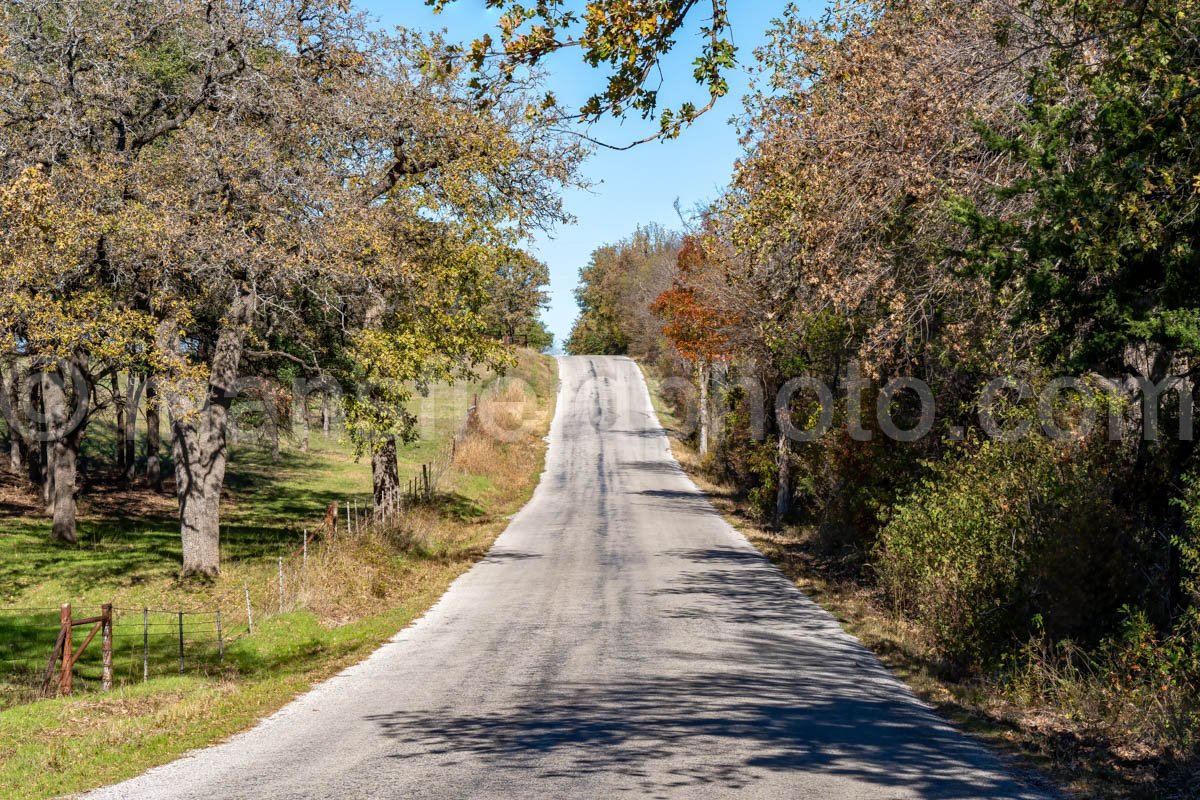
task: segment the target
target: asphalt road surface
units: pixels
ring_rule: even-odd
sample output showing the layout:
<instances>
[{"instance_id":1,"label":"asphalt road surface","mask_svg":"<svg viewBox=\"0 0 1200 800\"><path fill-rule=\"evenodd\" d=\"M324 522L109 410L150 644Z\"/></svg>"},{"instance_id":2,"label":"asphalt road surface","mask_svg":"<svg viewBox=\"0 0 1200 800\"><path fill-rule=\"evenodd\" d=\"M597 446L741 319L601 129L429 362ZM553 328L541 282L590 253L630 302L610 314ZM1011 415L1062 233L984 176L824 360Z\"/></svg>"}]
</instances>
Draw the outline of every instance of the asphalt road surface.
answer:
<instances>
[{"instance_id":1,"label":"asphalt road surface","mask_svg":"<svg viewBox=\"0 0 1200 800\"><path fill-rule=\"evenodd\" d=\"M536 493L483 562L460 579L434 609L361 664L328 681L245 734L88 797L155 799L292 798L710 798L1041 798L1015 780L990 753L948 727L918 701L828 615L811 602L717 515L674 461L637 367L623 358L566 358L545 474Z\"/></svg>"}]
</instances>

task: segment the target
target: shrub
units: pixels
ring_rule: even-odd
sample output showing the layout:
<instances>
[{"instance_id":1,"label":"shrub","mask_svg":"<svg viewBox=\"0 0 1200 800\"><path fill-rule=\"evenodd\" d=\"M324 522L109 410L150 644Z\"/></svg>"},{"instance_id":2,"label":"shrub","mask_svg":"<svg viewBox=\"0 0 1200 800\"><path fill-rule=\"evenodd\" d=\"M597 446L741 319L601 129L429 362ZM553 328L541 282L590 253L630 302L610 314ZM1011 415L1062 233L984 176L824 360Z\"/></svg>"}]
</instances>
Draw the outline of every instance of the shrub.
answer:
<instances>
[{"instance_id":1,"label":"shrub","mask_svg":"<svg viewBox=\"0 0 1200 800\"><path fill-rule=\"evenodd\" d=\"M895 609L909 614L927 631L936 649L958 671L985 667L1029 634L1035 616L1043 620L1050 636L1098 638L1125 598L1135 591L1130 584L1127 527L1111 500L1112 484L1104 459L1084 446L1031 437L1016 443L985 442L932 466L915 491L895 506L875 548L874 562L882 586Z\"/></svg>"},{"instance_id":2,"label":"shrub","mask_svg":"<svg viewBox=\"0 0 1200 800\"><path fill-rule=\"evenodd\" d=\"M1200 737L1200 657L1194 616L1165 635L1159 634L1144 612L1125 607L1120 631L1089 651L1070 641L1054 642L1041 630L1009 662L1007 689L1009 698L1022 705L1054 709L1080 727L1092 738L1135 751L1166 755L1176 766L1197 770L1196 756Z\"/></svg>"}]
</instances>

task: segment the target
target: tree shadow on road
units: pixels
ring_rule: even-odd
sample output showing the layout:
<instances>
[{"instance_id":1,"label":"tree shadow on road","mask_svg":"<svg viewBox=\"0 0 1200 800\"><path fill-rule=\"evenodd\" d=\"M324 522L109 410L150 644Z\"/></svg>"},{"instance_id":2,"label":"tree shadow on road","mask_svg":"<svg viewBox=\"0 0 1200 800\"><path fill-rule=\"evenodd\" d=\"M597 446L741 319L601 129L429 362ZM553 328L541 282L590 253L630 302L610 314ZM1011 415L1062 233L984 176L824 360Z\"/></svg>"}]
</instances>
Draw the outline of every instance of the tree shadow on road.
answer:
<instances>
[{"instance_id":1,"label":"tree shadow on road","mask_svg":"<svg viewBox=\"0 0 1200 800\"><path fill-rule=\"evenodd\" d=\"M694 491L657 489L659 490L645 490L634 493L636 498L633 503L651 509L659 513L665 513L676 518L683 516L699 516L719 520L719 517L706 497Z\"/></svg>"},{"instance_id":2,"label":"tree shadow on road","mask_svg":"<svg viewBox=\"0 0 1200 800\"><path fill-rule=\"evenodd\" d=\"M396 744L395 758L433 757L438 765L471 764L489 776L506 771L525 794L551 796L558 782L602 777L606 786L650 796L709 791L787 790L787 797L848 797L1001 798L1034 796L1000 773L998 765L982 748L944 724L896 683L874 659L755 553L734 548L669 551L661 555L680 561L679 577L667 588L648 594L665 607L665 617L684 620L694 635L682 648L678 636L657 647L651 667L625 660L593 682L544 680L505 690L519 699L500 713L473 713L456 704L370 716Z\"/></svg>"}]
</instances>

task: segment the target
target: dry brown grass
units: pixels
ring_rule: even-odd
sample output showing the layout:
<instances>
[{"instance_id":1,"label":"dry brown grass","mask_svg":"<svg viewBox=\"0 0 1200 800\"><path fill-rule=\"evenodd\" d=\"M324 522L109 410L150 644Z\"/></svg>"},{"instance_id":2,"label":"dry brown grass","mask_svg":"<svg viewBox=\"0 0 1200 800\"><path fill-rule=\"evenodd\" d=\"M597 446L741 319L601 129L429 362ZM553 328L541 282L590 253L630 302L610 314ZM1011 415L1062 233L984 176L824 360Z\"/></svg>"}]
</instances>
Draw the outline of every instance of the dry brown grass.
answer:
<instances>
[{"instance_id":1,"label":"dry brown grass","mask_svg":"<svg viewBox=\"0 0 1200 800\"><path fill-rule=\"evenodd\" d=\"M174 493L174 480L164 481L163 491L157 492L145 486L123 487L118 480L90 485L87 494L81 495L79 506L80 518L101 519L135 515L173 517L178 513L178 502Z\"/></svg>"},{"instance_id":2,"label":"dry brown grass","mask_svg":"<svg viewBox=\"0 0 1200 800\"><path fill-rule=\"evenodd\" d=\"M29 486L21 479L9 472L6 467L0 469L0 513L7 517L17 517L40 514L44 511L44 505L40 502L36 493L30 490Z\"/></svg>"},{"instance_id":3,"label":"dry brown grass","mask_svg":"<svg viewBox=\"0 0 1200 800\"><path fill-rule=\"evenodd\" d=\"M325 625L339 625L368 615L381 606L392 606L417 592L448 566L459 567L472 563L488 542L488 531L483 527L445 518L434 506L410 509L398 521L384 525L370 525L351 536L344 536L319 543L310 549L307 565L293 561L290 571L285 570L285 597L290 583L293 587L291 606L314 612Z\"/></svg>"},{"instance_id":4,"label":"dry brown grass","mask_svg":"<svg viewBox=\"0 0 1200 800\"><path fill-rule=\"evenodd\" d=\"M465 439L457 447L453 464L456 469L473 476L488 476L499 496L503 497L518 494L525 488L530 471L536 469L542 450L540 437L548 426L553 404L533 394L520 382L506 382L495 391L480 397L476 416Z\"/></svg>"},{"instance_id":5,"label":"dry brown grass","mask_svg":"<svg viewBox=\"0 0 1200 800\"><path fill-rule=\"evenodd\" d=\"M498 452L497 443L489 437L479 436L469 436L458 446L454 460L454 466L467 474L476 475L486 475L490 465L494 463Z\"/></svg>"}]
</instances>

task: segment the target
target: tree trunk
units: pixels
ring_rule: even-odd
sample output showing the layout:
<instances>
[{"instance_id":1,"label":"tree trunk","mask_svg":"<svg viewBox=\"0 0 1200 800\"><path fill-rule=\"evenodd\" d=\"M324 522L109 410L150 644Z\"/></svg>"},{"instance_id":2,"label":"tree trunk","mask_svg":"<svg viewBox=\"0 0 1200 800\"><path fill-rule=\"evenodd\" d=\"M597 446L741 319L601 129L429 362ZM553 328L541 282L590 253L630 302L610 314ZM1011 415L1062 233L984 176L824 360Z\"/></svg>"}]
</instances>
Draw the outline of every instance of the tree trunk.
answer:
<instances>
[{"instance_id":1,"label":"tree trunk","mask_svg":"<svg viewBox=\"0 0 1200 800\"><path fill-rule=\"evenodd\" d=\"M271 395L272 399L267 422L271 439L271 456L274 463L279 462L281 454L280 451L280 422L278 408L274 401L273 395Z\"/></svg>"},{"instance_id":2,"label":"tree trunk","mask_svg":"<svg viewBox=\"0 0 1200 800\"><path fill-rule=\"evenodd\" d=\"M159 401L157 388L153 378L148 378L146 385L146 409L145 413L147 426L146 443L146 478L151 489L157 492L162 490L162 472L160 456L160 427L161 423Z\"/></svg>"},{"instance_id":3,"label":"tree trunk","mask_svg":"<svg viewBox=\"0 0 1200 800\"><path fill-rule=\"evenodd\" d=\"M309 411L308 396L297 394L295 401L299 416L299 420L301 428L301 434L300 451L303 453L309 453Z\"/></svg>"},{"instance_id":4,"label":"tree trunk","mask_svg":"<svg viewBox=\"0 0 1200 800\"><path fill-rule=\"evenodd\" d=\"M54 466L55 453L53 447L48 443L42 443L42 497L47 515L53 514L52 498L54 490L54 482L56 474Z\"/></svg>"},{"instance_id":5,"label":"tree trunk","mask_svg":"<svg viewBox=\"0 0 1200 800\"><path fill-rule=\"evenodd\" d=\"M128 485L132 485L136 472L136 428L141 397L144 386L144 380L136 378L133 373L128 373L125 393L125 418L123 428L123 450L124 482Z\"/></svg>"},{"instance_id":6,"label":"tree trunk","mask_svg":"<svg viewBox=\"0 0 1200 800\"><path fill-rule=\"evenodd\" d=\"M322 392L322 428L324 437L328 439L330 435L331 425L331 413L330 409L329 396L328 392Z\"/></svg>"},{"instance_id":7,"label":"tree trunk","mask_svg":"<svg viewBox=\"0 0 1200 800\"><path fill-rule=\"evenodd\" d=\"M78 432L71 432L55 444L54 473L55 471L54 486L51 501L53 516L51 539L72 544L77 542L76 515L76 481L78 461L79 439Z\"/></svg>"},{"instance_id":8,"label":"tree trunk","mask_svg":"<svg viewBox=\"0 0 1200 800\"><path fill-rule=\"evenodd\" d=\"M227 456L225 448L217 441L221 436L215 432L216 414L211 406L200 412L199 419L178 418L172 421L172 450L176 468L177 491L180 507L181 537L183 556L182 574L186 576L217 576L220 571L219 507Z\"/></svg>"},{"instance_id":9,"label":"tree trunk","mask_svg":"<svg viewBox=\"0 0 1200 800\"><path fill-rule=\"evenodd\" d=\"M374 494L374 503L377 513L387 515L394 513L398 509L400 493L397 458L397 444L394 436L388 436L375 443L372 452L372 470Z\"/></svg>"},{"instance_id":10,"label":"tree trunk","mask_svg":"<svg viewBox=\"0 0 1200 800\"><path fill-rule=\"evenodd\" d=\"M77 543L75 489L77 474L79 444L82 439L83 426L74 423L66 387L67 375L64 367L56 376L44 371L42 378L42 396L47 427L50 468L46 485L50 512L53 518L51 540L69 543ZM88 403L89 397L74 397L74 403Z\"/></svg>"},{"instance_id":11,"label":"tree trunk","mask_svg":"<svg viewBox=\"0 0 1200 800\"><path fill-rule=\"evenodd\" d=\"M16 424L17 437L15 443L17 450L16 456L10 455L12 463L21 462L30 486L41 487L45 481L45 464L44 443L36 434L39 430L34 420L41 414L40 381L28 381L23 383L14 364L10 392L10 412L14 418L8 424ZM24 410L28 407L31 411L27 418L23 417ZM29 397L23 396L23 392L29 392ZM28 427L34 425L32 433Z\"/></svg>"},{"instance_id":12,"label":"tree trunk","mask_svg":"<svg viewBox=\"0 0 1200 800\"><path fill-rule=\"evenodd\" d=\"M699 454L704 457L709 451L710 425L710 400L709 396L710 384L710 362L705 359L700 361L698 369L699 397L699 421L700 425L699 440Z\"/></svg>"},{"instance_id":13,"label":"tree trunk","mask_svg":"<svg viewBox=\"0 0 1200 800\"><path fill-rule=\"evenodd\" d=\"M41 410L41 422L39 426L42 470L42 495L47 515L53 515L54 484L57 475L55 465L56 451L51 440L52 434L54 407L58 406L56 392L53 386L54 378L49 372L43 370L39 383L39 394L38 399Z\"/></svg>"},{"instance_id":14,"label":"tree trunk","mask_svg":"<svg viewBox=\"0 0 1200 800\"><path fill-rule=\"evenodd\" d=\"M126 451L124 441L124 431L126 426L127 412L127 396L121 392L120 372L115 372L112 377L112 392L114 400L116 417L115 432L115 460L118 467L124 473L126 466ZM127 389L129 384L127 380Z\"/></svg>"},{"instance_id":15,"label":"tree trunk","mask_svg":"<svg viewBox=\"0 0 1200 800\"><path fill-rule=\"evenodd\" d=\"M172 393L169 405L173 438L173 449L180 513L184 576L217 576L220 571L220 502L228 456L226 429L229 419L229 409L235 393L245 334L254 313L254 301L250 295L239 295L230 310L228 323L220 330L211 363L206 397L202 400L179 393Z\"/></svg>"},{"instance_id":16,"label":"tree trunk","mask_svg":"<svg viewBox=\"0 0 1200 800\"><path fill-rule=\"evenodd\" d=\"M45 480L46 466L44 448L36 447L24 447L26 475L31 486L40 486L44 484Z\"/></svg>"},{"instance_id":17,"label":"tree trunk","mask_svg":"<svg viewBox=\"0 0 1200 800\"><path fill-rule=\"evenodd\" d=\"M775 514L775 524L781 524L790 512L791 508L791 450L789 441L785 434L781 431L778 436L777 457L778 478Z\"/></svg>"},{"instance_id":18,"label":"tree trunk","mask_svg":"<svg viewBox=\"0 0 1200 800\"><path fill-rule=\"evenodd\" d=\"M4 391L5 405L8 415L5 421L8 434L9 456L9 469L16 475L20 475L23 468L23 452L25 445L24 436L20 428L20 378L17 364L11 360L0 390Z\"/></svg>"},{"instance_id":19,"label":"tree trunk","mask_svg":"<svg viewBox=\"0 0 1200 800\"><path fill-rule=\"evenodd\" d=\"M28 481L31 486L42 486L45 481L46 464L44 443L37 441L31 442L27 440L22 448L25 462L25 468ZM40 386L36 390L40 398ZM36 401L40 404L40 400Z\"/></svg>"}]
</instances>

